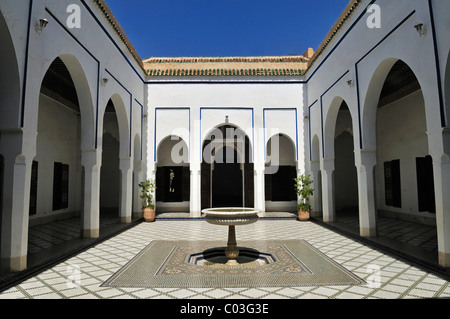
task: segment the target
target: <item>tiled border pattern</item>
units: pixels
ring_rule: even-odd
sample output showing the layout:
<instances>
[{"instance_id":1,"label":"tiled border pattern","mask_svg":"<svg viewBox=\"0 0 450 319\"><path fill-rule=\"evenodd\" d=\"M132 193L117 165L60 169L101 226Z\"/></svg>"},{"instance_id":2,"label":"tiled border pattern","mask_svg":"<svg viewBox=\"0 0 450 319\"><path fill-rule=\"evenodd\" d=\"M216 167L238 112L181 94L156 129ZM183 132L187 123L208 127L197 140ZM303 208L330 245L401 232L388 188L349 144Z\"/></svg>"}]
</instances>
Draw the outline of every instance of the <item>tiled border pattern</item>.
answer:
<instances>
[{"instance_id":1,"label":"tiled border pattern","mask_svg":"<svg viewBox=\"0 0 450 319\"><path fill-rule=\"evenodd\" d=\"M165 288L153 289L131 288L104 288L99 286L117 271L145 247L153 239L177 240L181 238L188 240L226 240L227 234L225 229L199 221L161 221L153 223L143 223L88 250L0 294L0 299L55 299L72 298L77 299L102 298L106 299L189 298L200 299L217 298L244 298L257 299L261 298L352 299L434 298L443 297L450 297L450 289L449 282L409 264L310 222L301 222L290 220L262 220L255 224L243 227L238 229L238 240L277 240L304 239L334 260L363 279L370 283L374 276L373 266L379 267L380 285L311 287L233 288Z\"/></svg>"},{"instance_id":2,"label":"tiled border pattern","mask_svg":"<svg viewBox=\"0 0 450 319\"><path fill-rule=\"evenodd\" d=\"M212 288L216 287L229 288L251 287L255 286L262 287L320 286L333 285L358 285L366 283L303 240L275 241L241 241L241 246L268 253L274 256L277 261L268 265L248 268L244 267L214 268L195 265L186 262L190 254L196 253L224 245L219 241L162 241L158 240L153 242L104 283L102 287L113 287L182 288Z\"/></svg>"}]
</instances>

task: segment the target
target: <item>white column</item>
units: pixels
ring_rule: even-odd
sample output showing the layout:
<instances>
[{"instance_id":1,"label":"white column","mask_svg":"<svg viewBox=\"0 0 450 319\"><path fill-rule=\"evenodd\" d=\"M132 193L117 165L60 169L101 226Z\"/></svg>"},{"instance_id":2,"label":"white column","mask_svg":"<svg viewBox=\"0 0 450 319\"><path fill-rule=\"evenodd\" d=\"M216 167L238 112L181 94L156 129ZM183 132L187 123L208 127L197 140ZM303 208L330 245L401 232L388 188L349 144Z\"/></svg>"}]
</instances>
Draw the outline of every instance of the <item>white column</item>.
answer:
<instances>
[{"instance_id":1,"label":"white column","mask_svg":"<svg viewBox=\"0 0 450 319\"><path fill-rule=\"evenodd\" d=\"M363 237L374 237L377 235L376 224L376 208L375 195L374 168L376 165L376 151L372 150L360 150L356 152L356 164L358 175L359 212L360 234Z\"/></svg>"},{"instance_id":2,"label":"white column","mask_svg":"<svg viewBox=\"0 0 450 319\"><path fill-rule=\"evenodd\" d=\"M264 162L255 162L254 167L254 201L255 209L260 210L265 213L265 167Z\"/></svg>"},{"instance_id":3,"label":"white column","mask_svg":"<svg viewBox=\"0 0 450 319\"><path fill-rule=\"evenodd\" d=\"M120 214L120 218L122 223L131 223L132 219L132 200L133 196L132 187L132 172L133 174L132 167L133 159L129 157L120 159L121 182Z\"/></svg>"},{"instance_id":4,"label":"white column","mask_svg":"<svg viewBox=\"0 0 450 319\"><path fill-rule=\"evenodd\" d=\"M312 214L311 212L312 217L322 216L322 195L321 197L322 191L319 181L320 179L320 161L312 161L311 164L311 168L313 183L314 194L312 200Z\"/></svg>"},{"instance_id":5,"label":"white column","mask_svg":"<svg viewBox=\"0 0 450 319\"><path fill-rule=\"evenodd\" d=\"M82 221L83 233L83 238L99 238L100 220L100 179L101 157L101 151L91 149L91 150L82 150L82 165L84 168L84 197Z\"/></svg>"},{"instance_id":6,"label":"white column","mask_svg":"<svg viewBox=\"0 0 450 319\"><path fill-rule=\"evenodd\" d=\"M201 126L200 119L200 108L191 108L191 117L190 152L190 217L201 217L201 173L202 153Z\"/></svg>"},{"instance_id":7,"label":"white column","mask_svg":"<svg viewBox=\"0 0 450 319\"><path fill-rule=\"evenodd\" d=\"M321 163L322 179L322 190L323 222L334 222L335 220L334 190L333 174L334 170L334 159L322 159Z\"/></svg>"},{"instance_id":8,"label":"white column","mask_svg":"<svg viewBox=\"0 0 450 319\"><path fill-rule=\"evenodd\" d=\"M3 203L2 211L1 250L1 270L7 272L17 272L27 269L28 236L29 216L29 207L32 155L28 154L25 156L22 148L24 144L24 140L33 141L31 137L25 137L21 130L16 131L2 132L0 143L0 151L4 158Z\"/></svg>"},{"instance_id":9,"label":"white column","mask_svg":"<svg viewBox=\"0 0 450 319\"><path fill-rule=\"evenodd\" d=\"M143 217L142 200L140 196L141 192L140 191L139 185L143 178L142 165L142 161L140 160L135 160L134 162L133 177L134 175L133 182L133 195L132 204L132 214L134 218L139 218Z\"/></svg>"},{"instance_id":10,"label":"white column","mask_svg":"<svg viewBox=\"0 0 450 319\"><path fill-rule=\"evenodd\" d=\"M197 162L191 162L190 165L190 217L201 217L201 164Z\"/></svg>"},{"instance_id":11,"label":"white column","mask_svg":"<svg viewBox=\"0 0 450 319\"><path fill-rule=\"evenodd\" d=\"M438 248L439 265L448 268L450 267L450 157L446 154L439 156L432 156L433 158L434 181L436 205L436 222L437 226ZM445 136L446 134L450 134L450 132L446 131L444 133L447 143L450 144L450 136ZM446 145L446 152L450 153L450 145Z\"/></svg>"}]
</instances>

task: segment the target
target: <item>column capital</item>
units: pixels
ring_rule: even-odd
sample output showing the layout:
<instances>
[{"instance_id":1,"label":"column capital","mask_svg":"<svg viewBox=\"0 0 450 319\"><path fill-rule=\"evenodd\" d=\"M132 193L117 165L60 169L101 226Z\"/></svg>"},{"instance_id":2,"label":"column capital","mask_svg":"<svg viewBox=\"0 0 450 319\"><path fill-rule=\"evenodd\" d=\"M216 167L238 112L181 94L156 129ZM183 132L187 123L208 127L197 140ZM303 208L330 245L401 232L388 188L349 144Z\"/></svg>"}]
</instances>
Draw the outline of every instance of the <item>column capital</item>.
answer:
<instances>
[{"instance_id":1,"label":"column capital","mask_svg":"<svg viewBox=\"0 0 450 319\"><path fill-rule=\"evenodd\" d=\"M82 157L81 162L82 166L86 169L92 169L96 167L100 168L101 164L101 156L102 152L100 150L96 149L83 149L81 153L82 153Z\"/></svg>"},{"instance_id":2,"label":"column capital","mask_svg":"<svg viewBox=\"0 0 450 319\"><path fill-rule=\"evenodd\" d=\"M321 161L321 170L326 171L324 172L330 173L334 171L335 167L335 159L333 158L323 158Z\"/></svg>"},{"instance_id":3,"label":"column capital","mask_svg":"<svg viewBox=\"0 0 450 319\"><path fill-rule=\"evenodd\" d=\"M122 157L121 159L120 157L120 162L119 166L121 171L126 171L132 169L133 163L133 159L130 157Z\"/></svg>"},{"instance_id":4,"label":"column capital","mask_svg":"<svg viewBox=\"0 0 450 319\"><path fill-rule=\"evenodd\" d=\"M377 155L376 150L372 149L361 149L359 150L355 150L355 165L358 167L363 167L367 169L371 169L376 166L377 162Z\"/></svg>"}]
</instances>

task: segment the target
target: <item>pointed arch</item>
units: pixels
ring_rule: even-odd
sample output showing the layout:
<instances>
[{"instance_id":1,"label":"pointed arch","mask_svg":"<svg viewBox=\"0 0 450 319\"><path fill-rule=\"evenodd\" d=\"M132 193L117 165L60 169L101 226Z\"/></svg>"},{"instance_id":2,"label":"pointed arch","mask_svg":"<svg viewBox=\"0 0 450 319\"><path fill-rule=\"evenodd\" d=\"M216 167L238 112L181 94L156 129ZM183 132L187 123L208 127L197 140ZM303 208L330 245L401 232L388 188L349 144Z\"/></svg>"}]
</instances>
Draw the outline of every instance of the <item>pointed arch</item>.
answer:
<instances>
[{"instance_id":1,"label":"pointed arch","mask_svg":"<svg viewBox=\"0 0 450 319\"><path fill-rule=\"evenodd\" d=\"M81 121L81 145L82 149L92 149L95 145L95 109L92 97L92 93L83 67L77 58L71 54L61 54L59 57L63 62L69 72L74 84L79 104L79 108Z\"/></svg>"},{"instance_id":2,"label":"pointed arch","mask_svg":"<svg viewBox=\"0 0 450 319\"><path fill-rule=\"evenodd\" d=\"M118 129L118 138L120 150L118 155L122 158L130 157L131 153L131 148L130 129L128 115L124 100L120 94L116 93L110 97L105 108L102 116L103 120L103 130L98 133L102 135L105 130L105 124L108 125L106 117L108 112L110 114L115 113L115 120L117 121Z\"/></svg>"},{"instance_id":3,"label":"pointed arch","mask_svg":"<svg viewBox=\"0 0 450 319\"><path fill-rule=\"evenodd\" d=\"M350 124L352 127L354 115L352 113L351 109L343 98L339 96L333 97L333 99L328 110L326 117L324 129L323 143L324 147L323 152L323 158L335 158L335 140L339 114L343 107L349 110L350 118Z\"/></svg>"},{"instance_id":4,"label":"pointed arch","mask_svg":"<svg viewBox=\"0 0 450 319\"><path fill-rule=\"evenodd\" d=\"M287 165L296 166L296 145L292 138L286 134L280 133L279 134L275 134L269 138L266 144L266 163L275 157L276 155L275 162L272 161L272 163L280 163L283 165Z\"/></svg>"},{"instance_id":5,"label":"pointed arch","mask_svg":"<svg viewBox=\"0 0 450 319\"><path fill-rule=\"evenodd\" d=\"M362 129L361 136L362 148L372 150L376 150L376 123L377 113L381 103L385 104L392 102L392 97L389 96L389 88L386 87L386 80L388 80L388 76L393 74L398 69L402 69L409 73L408 75L409 86L401 88L399 88L397 84L405 82L405 79L397 79L399 83L391 85L391 90L396 90L400 91L403 97L415 91L423 89L423 86L412 66L402 59L394 57L390 57L382 60L372 75L364 101L361 118L363 131ZM425 98L425 92L422 91L422 98ZM425 110L427 107L425 104Z\"/></svg>"},{"instance_id":6,"label":"pointed arch","mask_svg":"<svg viewBox=\"0 0 450 319\"><path fill-rule=\"evenodd\" d=\"M253 162L253 146L251 140L245 130L244 130L237 125L230 123L222 123L212 128L205 136L202 142L202 161L209 161L209 163L213 163L210 159L206 158L211 156L211 154L205 154L204 151L211 143L212 139L223 138L227 138L227 135L232 134L236 137L243 139L234 147L238 152L238 153L243 162L244 161Z\"/></svg>"},{"instance_id":7,"label":"pointed arch","mask_svg":"<svg viewBox=\"0 0 450 319\"><path fill-rule=\"evenodd\" d=\"M435 205L433 161L431 157L429 128L427 120L440 113L432 112L432 106L427 104L432 91L420 81L420 77L406 60L390 57L381 61L372 76L364 102L364 107L362 111L362 135L363 149L376 152L375 182L376 200L376 209L384 213L389 212L389 217L396 216L400 218L407 216L414 218L420 215L424 219L434 220Z\"/></svg>"},{"instance_id":8,"label":"pointed arch","mask_svg":"<svg viewBox=\"0 0 450 319\"><path fill-rule=\"evenodd\" d=\"M311 161L314 162L319 162L320 160L320 142L319 138L317 134L315 134L312 139L311 146Z\"/></svg>"},{"instance_id":9,"label":"pointed arch","mask_svg":"<svg viewBox=\"0 0 450 319\"><path fill-rule=\"evenodd\" d=\"M20 116L21 108L20 104L21 100L21 80L16 53L13 41L6 21L1 11L0 14L0 41L2 48L0 51L0 103L0 128L17 128L20 124Z\"/></svg>"},{"instance_id":10,"label":"pointed arch","mask_svg":"<svg viewBox=\"0 0 450 319\"><path fill-rule=\"evenodd\" d=\"M189 164L189 152L187 143L184 139L179 136L173 135L164 137L158 145L156 151L157 165L180 165L184 166Z\"/></svg>"}]
</instances>

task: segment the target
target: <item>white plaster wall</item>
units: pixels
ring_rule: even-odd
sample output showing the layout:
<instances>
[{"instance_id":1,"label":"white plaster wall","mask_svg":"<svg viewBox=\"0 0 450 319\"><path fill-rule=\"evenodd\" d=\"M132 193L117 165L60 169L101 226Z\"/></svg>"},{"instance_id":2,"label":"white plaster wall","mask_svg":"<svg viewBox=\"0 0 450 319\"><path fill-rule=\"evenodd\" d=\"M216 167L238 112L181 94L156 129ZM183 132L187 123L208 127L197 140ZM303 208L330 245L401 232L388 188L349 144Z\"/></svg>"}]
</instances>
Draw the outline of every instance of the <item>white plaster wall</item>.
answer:
<instances>
[{"instance_id":1,"label":"white plaster wall","mask_svg":"<svg viewBox=\"0 0 450 319\"><path fill-rule=\"evenodd\" d=\"M205 137L212 129L225 123L225 117L229 116L229 123L237 126L245 132L254 148L255 160L264 161L265 144L271 136L269 132L283 132L293 141L297 141L296 119L293 111L288 112L283 110L277 111L271 108L292 108L301 110L303 106L303 84L248 84L244 82L239 84L233 83L227 84L195 83L153 84L147 85L149 116L148 122L149 128L149 137L148 141L149 159L154 159L153 148L176 129L182 133L175 135L191 136L182 138L190 141L191 161L199 161L201 145ZM301 112L298 119L299 150L303 147L303 124ZM155 133L154 116L153 112L154 108L176 108L173 110L157 109L157 124ZM263 120L263 112L265 108L270 108L267 112L265 131ZM190 109L190 124L188 121Z\"/></svg>"},{"instance_id":2,"label":"white plaster wall","mask_svg":"<svg viewBox=\"0 0 450 319\"><path fill-rule=\"evenodd\" d=\"M422 212L418 213L417 185L416 162L416 157L424 157L429 155L426 128L423 98L420 90L408 96L386 106L378 110L377 121L377 142L378 154L376 172L376 178L378 207L380 210L434 218L434 214ZM383 162L400 159L402 208L389 207L385 205L384 184L384 170Z\"/></svg>"},{"instance_id":3,"label":"white plaster wall","mask_svg":"<svg viewBox=\"0 0 450 319\"><path fill-rule=\"evenodd\" d=\"M181 77L180 79L161 79L162 83L152 80L152 84L147 84L148 117L147 121L148 129L148 135L147 146L148 150L147 175L155 179L155 148L163 139L172 134L180 136L189 144L191 173L191 189L190 212L195 216L199 215L200 197L200 177L199 173L204 139L213 129L224 124L228 115L229 124L237 126L246 133L250 141L255 169L255 206L264 210L264 172L266 145L268 139L273 135L282 132L295 144L300 154L298 164L300 170L305 164L303 151L304 147L304 132L302 112L304 96L303 84L298 82L300 78L292 79L298 83L278 83L264 82L272 79L263 78L251 79L252 83L245 83L249 79L235 78L195 78L196 83L190 83ZM176 207L169 206L162 209L171 210ZM155 129L155 113L156 115L156 132ZM299 110L296 115L295 110ZM173 83L169 81L178 81Z\"/></svg>"},{"instance_id":4,"label":"white plaster wall","mask_svg":"<svg viewBox=\"0 0 450 319\"><path fill-rule=\"evenodd\" d=\"M46 96L41 94L40 99L39 115L38 122L37 153L35 159L38 163L37 214L30 217L31 220L56 215L68 213L79 214L80 209L81 171L79 137L79 122L78 115L73 111L65 106ZM54 162L58 162L69 165L69 208L57 211L53 211L53 186Z\"/></svg>"}]
</instances>

